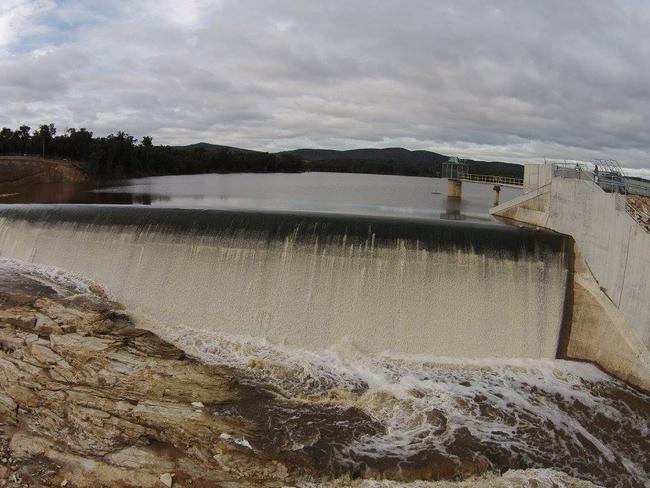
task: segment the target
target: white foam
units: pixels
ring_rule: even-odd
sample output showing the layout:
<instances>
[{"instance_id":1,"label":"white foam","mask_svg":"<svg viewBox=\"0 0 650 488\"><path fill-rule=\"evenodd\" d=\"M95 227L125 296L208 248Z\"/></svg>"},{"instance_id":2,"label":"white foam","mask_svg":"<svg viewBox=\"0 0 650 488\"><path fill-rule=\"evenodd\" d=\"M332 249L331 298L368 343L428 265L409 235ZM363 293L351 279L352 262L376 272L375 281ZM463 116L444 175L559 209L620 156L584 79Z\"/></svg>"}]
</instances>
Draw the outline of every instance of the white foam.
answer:
<instances>
[{"instance_id":1,"label":"white foam","mask_svg":"<svg viewBox=\"0 0 650 488\"><path fill-rule=\"evenodd\" d=\"M574 478L562 472L550 469L529 469L525 470L514 470L508 471L501 476L489 474L484 476L459 482L443 481L417 481L408 483L385 480L339 480L326 483L311 483L299 484L300 488L335 488L339 487L356 488L473 488L595 488L599 486L592 483Z\"/></svg>"},{"instance_id":2,"label":"white foam","mask_svg":"<svg viewBox=\"0 0 650 488\"><path fill-rule=\"evenodd\" d=\"M64 289L67 293L92 294L91 288L98 290L102 288L88 280L69 272L53 266L29 263L13 259L0 258L0 266L5 269L15 272L19 274L26 275L37 281L44 282L58 290Z\"/></svg>"},{"instance_id":3,"label":"white foam","mask_svg":"<svg viewBox=\"0 0 650 488\"><path fill-rule=\"evenodd\" d=\"M244 438L238 438L232 436L232 435L225 433L221 433L223 434L220 434L219 438L224 441L232 442L237 445L249 449L253 449L250 443Z\"/></svg>"},{"instance_id":4,"label":"white foam","mask_svg":"<svg viewBox=\"0 0 650 488\"><path fill-rule=\"evenodd\" d=\"M268 384L281 395L359 407L385 426L385 434L358 438L341 457L371 457L398 456L405 460L420 451L436 449L443 453L459 429L464 428L486 445L492 443L517 453L533 467L538 454L548 449L557 451L558 463L566 463L565 468L571 472L570 453L565 445L547 446L532 441L527 432L547 425L547 430L561 433L586 450L596 448L603 460L622 463L636 480L648 475L622 452L590 431L582 422L584 418L572 411L574 405L581 405L619 423L635 422L641 431L648 433L648 421L622 409L616 402L593 391L608 385L626 389L624 385L590 364L558 360L508 359L467 359L383 354L369 357L345 346L317 353L284 346L271 345L263 340L222 335L184 328L153 325L154 331L192 355L208 363L234 367L252 384ZM483 415L479 398L483 398L493 414ZM446 418L446 425L441 426L434 421L436 411ZM553 435L548 435L548 442L553 442Z\"/></svg>"}]
</instances>

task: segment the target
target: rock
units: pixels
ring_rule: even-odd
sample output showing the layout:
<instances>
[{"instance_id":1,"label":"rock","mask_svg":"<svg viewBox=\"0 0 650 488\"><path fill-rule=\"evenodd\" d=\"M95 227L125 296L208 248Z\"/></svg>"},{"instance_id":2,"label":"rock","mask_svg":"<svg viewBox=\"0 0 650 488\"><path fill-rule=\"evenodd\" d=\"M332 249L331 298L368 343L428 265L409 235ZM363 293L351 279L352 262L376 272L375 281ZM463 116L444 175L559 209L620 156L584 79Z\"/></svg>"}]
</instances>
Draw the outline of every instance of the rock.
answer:
<instances>
[{"instance_id":1,"label":"rock","mask_svg":"<svg viewBox=\"0 0 650 488\"><path fill-rule=\"evenodd\" d=\"M165 473L160 476L160 482L165 486L169 488L171 488L173 484L173 475L169 473Z\"/></svg>"},{"instance_id":2,"label":"rock","mask_svg":"<svg viewBox=\"0 0 650 488\"><path fill-rule=\"evenodd\" d=\"M170 470L174 468L174 464L165 459L161 458L154 450L147 447L132 446L125 449L106 455L104 459L113 465L129 468L140 469L154 468L159 469L161 468Z\"/></svg>"},{"instance_id":3,"label":"rock","mask_svg":"<svg viewBox=\"0 0 650 488\"><path fill-rule=\"evenodd\" d=\"M67 486L68 482L67 478L66 480L65 478L60 484L61 487L63 487Z\"/></svg>"},{"instance_id":4,"label":"rock","mask_svg":"<svg viewBox=\"0 0 650 488\"><path fill-rule=\"evenodd\" d=\"M42 336L59 335L63 334L63 329L47 316L41 315L37 317L34 328L37 333Z\"/></svg>"},{"instance_id":5,"label":"rock","mask_svg":"<svg viewBox=\"0 0 650 488\"><path fill-rule=\"evenodd\" d=\"M0 326L0 348L5 349L11 351L15 350L20 347L22 347L25 343L24 339L17 336L12 328Z\"/></svg>"},{"instance_id":6,"label":"rock","mask_svg":"<svg viewBox=\"0 0 650 488\"><path fill-rule=\"evenodd\" d=\"M31 345L31 353L34 358L40 363L45 364L55 364L60 362L64 363L62 357L55 353L49 347L39 344L35 343Z\"/></svg>"},{"instance_id":7,"label":"rock","mask_svg":"<svg viewBox=\"0 0 650 488\"><path fill-rule=\"evenodd\" d=\"M173 472L183 480L191 480L199 486L242 486L279 485L288 472L281 463L269 464L267 459L257 460L253 451L246 449L238 457L244 465L253 466L261 462L262 469L240 469L235 476L227 472L213 457L219 450L214 442L222 431L232 432L238 439L255 435L260 430L255 421L226 415L203 415L204 404L234 405L251 397L251 387L243 387L233 379L231 370L202 364L150 332L136 328L129 317L104 297L67 289L60 282L48 287L48 277L7 272L0 259L0 419L13 429L18 424L22 428L10 436L11 450L4 452L0 433L0 466L19 479L31 479L49 463L56 479L42 480L42 486L59 486L62 480L76 487L117 486L173 486ZM203 400L188 403L193 397Z\"/></svg>"}]
</instances>

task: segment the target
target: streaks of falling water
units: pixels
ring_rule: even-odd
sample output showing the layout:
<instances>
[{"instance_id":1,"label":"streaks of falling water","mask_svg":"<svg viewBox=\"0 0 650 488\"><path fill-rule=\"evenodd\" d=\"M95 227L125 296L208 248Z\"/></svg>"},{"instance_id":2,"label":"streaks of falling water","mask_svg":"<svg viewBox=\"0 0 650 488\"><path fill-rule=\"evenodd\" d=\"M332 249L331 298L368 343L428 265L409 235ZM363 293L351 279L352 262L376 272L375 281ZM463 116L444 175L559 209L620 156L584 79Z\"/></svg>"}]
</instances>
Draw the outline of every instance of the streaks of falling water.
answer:
<instances>
[{"instance_id":1,"label":"streaks of falling water","mask_svg":"<svg viewBox=\"0 0 650 488\"><path fill-rule=\"evenodd\" d=\"M242 334L318 350L348 340L359 350L374 352L422 353L449 356L554 357L562 317L566 282L567 242L562 236L517 229L373 218L357 218L326 215L290 215L127 207L0 207L0 255L65 268L102 283L117 300L156 319L231 334Z\"/></svg>"}]
</instances>

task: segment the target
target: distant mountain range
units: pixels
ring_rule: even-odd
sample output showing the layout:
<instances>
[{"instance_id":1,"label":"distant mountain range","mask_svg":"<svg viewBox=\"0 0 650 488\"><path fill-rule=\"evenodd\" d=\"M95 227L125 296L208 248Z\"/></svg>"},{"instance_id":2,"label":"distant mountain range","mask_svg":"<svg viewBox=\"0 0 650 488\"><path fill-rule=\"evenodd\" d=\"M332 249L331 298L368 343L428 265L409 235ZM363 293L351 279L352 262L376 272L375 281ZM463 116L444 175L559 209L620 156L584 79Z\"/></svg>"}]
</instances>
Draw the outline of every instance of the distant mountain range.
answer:
<instances>
[{"instance_id":1,"label":"distant mountain range","mask_svg":"<svg viewBox=\"0 0 650 488\"><path fill-rule=\"evenodd\" d=\"M257 151L229 146L213 144L204 142L201 142L182 146L173 146L174 149L207 151L212 152L216 152L224 150L229 151L235 153L259 153L262 151Z\"/></svg>"},{"instance_id":2,"label":"distant mountain range","mask_svg":"<svg viewBox=\"0 0 650 488\"><path fill-rule=\"evenodd\" d=\"M447 162L450 156L424 150L417 150L413 151L398 147L377 149L373 148L346 150L314 149L305 148L274 153L278 155L295 155L303 159L308 169L314 171L355 172L366 173L411 175L416 176L441 176L442 163ZM523 165L494 161L467 160L471 173L523 177ZM212 152L227 151L233 153L262 153L246 149L200 142L195 144L174 147L183 150L196 150L202 152Z\"/></svg>"}]
</instances>

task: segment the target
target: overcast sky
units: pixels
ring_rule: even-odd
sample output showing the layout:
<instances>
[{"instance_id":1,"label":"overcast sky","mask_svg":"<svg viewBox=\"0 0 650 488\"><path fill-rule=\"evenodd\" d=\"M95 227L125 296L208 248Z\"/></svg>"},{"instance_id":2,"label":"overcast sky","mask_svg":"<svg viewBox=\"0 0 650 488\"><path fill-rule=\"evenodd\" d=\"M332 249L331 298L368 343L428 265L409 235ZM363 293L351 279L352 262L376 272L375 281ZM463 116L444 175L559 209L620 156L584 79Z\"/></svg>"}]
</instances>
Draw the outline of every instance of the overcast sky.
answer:
<instances>
[{"instance_id":1,"label":"overcast sky","mask_svg":"<svg viewBox=\"0 0 650 488\"><path fill-rule=\"evenodd\" d=\"M587 160L598 157L617 158L626 167L650 168L650 2L643 0L609 1L601 0L474 0L257 0L0 0L0 126L54 122L59 128L86 127L101 136L122 129L138 137L152 135L155 143L180 144L202 141L266 150L306 147L350 148L402 146L470 157L517 161L562 158Z\"/></svg>"}]
</instances>

